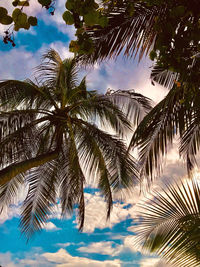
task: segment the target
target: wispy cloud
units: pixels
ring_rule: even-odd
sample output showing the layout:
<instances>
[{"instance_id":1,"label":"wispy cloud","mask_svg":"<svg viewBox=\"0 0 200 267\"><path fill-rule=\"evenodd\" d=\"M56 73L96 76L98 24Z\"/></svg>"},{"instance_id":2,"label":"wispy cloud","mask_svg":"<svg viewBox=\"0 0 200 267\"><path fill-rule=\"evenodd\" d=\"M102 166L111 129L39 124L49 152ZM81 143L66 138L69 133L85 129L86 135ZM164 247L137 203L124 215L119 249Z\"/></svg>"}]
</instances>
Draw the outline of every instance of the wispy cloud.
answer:
<instances>
[{"instance_id":1,"label":"wispy cloud","mask_svg":"<svg viewBox=\"0 0 200 267\"><path fill-rule=\"evenodd\" d=\"M117 245L112 241L104 241L100 242L97 242L91 243L87 246L83 246L77 249L79 251L85 253L93 253L105 255L115 256L119 254L121 250L121 245Z\"/></svg>"}]
</instances>

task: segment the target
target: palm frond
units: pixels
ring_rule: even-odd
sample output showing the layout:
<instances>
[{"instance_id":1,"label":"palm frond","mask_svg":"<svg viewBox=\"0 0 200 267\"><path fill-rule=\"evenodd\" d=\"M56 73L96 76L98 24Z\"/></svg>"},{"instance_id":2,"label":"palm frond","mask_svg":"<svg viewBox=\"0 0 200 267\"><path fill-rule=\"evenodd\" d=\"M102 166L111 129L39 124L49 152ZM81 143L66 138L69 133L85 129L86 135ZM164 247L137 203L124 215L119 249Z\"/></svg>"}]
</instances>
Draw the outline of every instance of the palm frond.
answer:
<instances>
[{"instance_id":1,"label":"palm frond","mask_svg":"<svg viewBox=\"0 0 200 267\"><path fill-rule=\"evenodd\" d=\"M127 152L126 147L122 141L115 137L99 129L93 124L93 125L87 122L77 119L73 121L77 126L82 129L83 135L86 138L85 134L87 134L98 146L103 156L106 163L106 166L110 174L110 184L111 188L115 191L121 190L123 188L128 188L137 183L138 175L137 163ZM84 144L86 145L89 143L87 142Z\"/></svg>"},{"instance_id":2,"label":"palm frond","mask_svg":"<svg viewBox=\"0 0 200 267\"><path fill-rule=\"evenodd\" d=\"M85 120L90 121L97 122L104 127L113 129L115 132L121 136L126 133L126 132L131 130L131 125L126 117L126 115L106 96L102 95L95 95L85 100L83 100L71 107L70 113L73 118L73 113L78 114L79 114L79 116Z\"/></svg>"},{"instance_id":3,"label":"palm frond","mask_svg":"<svg viewBox=\"0 0 200 267\"><path fill-rule=\"evenodd\" d=\"M68 149L67 154L66 158L68 158L67 163L66 161L65 165L67 168L66 172L62 181L61 198L62 212L63 216L66 212L71 212L74 206L74 205L78 205L78 212L79 230L82 230L84 225L85 210L84 197L84 189L85 177L82 170L79 160L78 152L74 133L71 122L68 121L69 132Z\"/></svg>"},{"instance_id":4,"label":"palm frond","mask_svg":"<svg viewBox=\"0 0 200 267\"><path fill-rule=\"evenodd\" d=\"M87 129L84 127L80 127L83 126L79 124L79 127L76 128L76 136L78 143L78 150L80 159L83 165L88 176L89 176L89 174L93 173L93 178L92 176L93 184L95 184L94 174L94 172L96 177L97 175L98 181L97 180L96 183L104 196L107 204L107 219L108 217L109 219L112 206L113 205L112 190L110 182L111 180L111 175L108 168L107 163L104 158L104 155L97 142L95 138L91 136L91 132Z\"/></svg>"},{"instance_id":5,"label":"palm frond","mask_svg":"<svg viewBox=\"0 0 200 267\"><path fill-rule=\"evenodd\" d=\"M32 169L28 176L27 181L29 185L29 190L26 198L23 204L23 208L21 216L20 225L21 230L23 234L25 234L28 240L30 239L34 232L40 230L47 220L54 207L53 206L56 202L57 178L56 180L57 166L57 160L52 160L49 162L47 162L37 168Z\"/></svg>"},{"instance_id":6,"label":"palm frond","mask_svg":"<svg viewBox=\"0 0 200 267\"><path fill-rule=\"evenodd\" d=\"M187 126L181 137L181 142L179 150L180 154L180 155L184 157L187 163L188 174L190 175L195 165L197 165L196 156L199 150L200 146L200 116L199 101L200 97L199 90L197 90L193 103L191 107L192 114L191 115L191 119L188 121Z\"/></svg>"},{"instance_id":7,"label":"palm frond","mask_svg":"<svg viewBox=\"0 0 200 267\"><path fill-rule=\"evenodd\" d=\"M172 89L174 85L175 82L178 81L179 77L179 74L175 72L165 69L157 65L155 65L152 70L151 72L151 76L150 76L153 86L155 81L158 84L163 86L169 89Z\"/></svg>"},{"instance_id":8,"label":"palm frond","mask_svg":"<svg viewBox=\"0 0 200 267\"><path fill-rule=\"evenodd\" d=\"M134 89L126 90L119 90L113 91L115 90L108 89L106 93L106 95L114 104L114 105L118 106L127 117L130 122L134 125L138 125L138 124L147 112L148 113L152 108L152 104L150 99L140 94L135 92Z\"/></svg>"},{"instance_id":9,"label":"palm frond","mask_svg":"<svg viewBox=\"0 0 200 267\"><path fill-rule=\"evenodd\" d=\"M56 106L54 100L53 102L51 98L49 98L49 94L47 88L43 87L43 88L39 87L34 83L30 80L26 79L28 80L23 81L13 80L9 80L1 81L0 84L0 103L1 109L7 110L17 108L22 105L26 105L30 108L38 107L39 108L46 108L48 109L53 106Z\"/></svg>"},{"instance_id":10,"label":"palm frond","mask_svg":"<svg viewBox=\"0 0 200 267\"><path fill-rule=\"evenodd\" d=\"M60 102L63 108L67 102L67 100L70 96L71 92L71 90L77 86L77 64L76 59L72 58L66 59L63 62L59 55L55 50L51 49L46 52L48 53L43 55L43 61L36 69L35 74L39 83L39 84L47 86L51 95L51 97L55 97L57 94L57 98L61 101Z\"/></svg>"},{"instance_id":11,"label":"palm frond","mask_svg":"<svg viewBox=\"0 0 200 267\"><path fill-rule=\"evenodd\" d=\"M62 65L62 60L59 55L55 50L51 49L50 49L43 55L41 64L35 68L35 74L37 78L38 83L41 84L45 84L48 86L54 86L59 75L60 69Z\"/></svg>"},{"instance_id":12,"label":"palm frond","mask_svg":"<svg viewBox=\"0 0 200 267\"><path fill-rule=\"evenodd\" d=\"M130 57L139 52L139 58L141 59L143 55L149 51L152 47L154 43L157 33L154 27L156 17L163 16L165 12L165 7L156 7L151 8L147 7L144 3L132 2L134 9L134 14L130 15L127 11L128 2L124 1L122 5L118 7L117 5L107 14L109 21L107 26L103 28L98 28L96 27L87 29L87 33L93 41L94 45L94 51L91 55L81 56L79 58L87 63L93 63L98 60L102 60L106 58L113 58L119 55L123 51L126 56Z\"/></svg>"},{"instance_id":13,"label":"palm frond","mask_svg":"<svg viewBox=\"0 0 200 267\"><path fill-rule=\"evenodd\" d=\"M32 157L36 154L37 146L40 142L41 137L42 137L41 133L38 129L38 125L42 123L44 127L44 123L48 118L50 116L44 116L43 112L36 110L13 110L15 111L4 112L0 112L0 144L1 148L0 153L0 164L3 168L9 164L18 162Z\"/></svg>"},{"instance_id":14,"label":"palm frond","mask_svg":"<svg viewBox=\"0 0 200 267\"><path fill-rule=\"evenodd\" d=\"M176 266L186 267L187 266L198 266L200 258L199 249L199 240L200 234L199 230L200 220L200 189L198 181L192 180L169 186L162 190L162 193L154 192L149 202L141 203L141 207L142 209L138 216L139 223L137 227L137 242L142 245L144 250L155 252L169 262Z\"/></svg>"},{"instance_id":15,"label":"palm frond","mask_svg":"<svg viewBox=\"0 0 200 267\"><path fill-rule=\"evenodd\" d=\"M19 190L23 184L24 182L24 178L23 174L19 174L7 183L1 186L0 187L0 213L2 212L4 208L9 207L10 204L13 204L16 199L17 194Z\"/></svg>"},{"instance_id":16,"label":"palm frond","mask_svg":"<svg viewBox=\"0 0 200 267\"><path fill-rule=\"evenodd\" d=\"M144 118L139 125L134 134L130 143L129 148L130 149L133 147L137 146L139 150L139 157L141 176L147 178L149 184L153 177L159 174L162 166L161 161L162 157L166 155L169 145L172 144L173 139L177 133L182 133L185 128L185 122L188 115L187 112L188 110L181 101L183 101L184 97L184 88L174 87L163 100L154 107Z\"/></svg>"}]
</instances>

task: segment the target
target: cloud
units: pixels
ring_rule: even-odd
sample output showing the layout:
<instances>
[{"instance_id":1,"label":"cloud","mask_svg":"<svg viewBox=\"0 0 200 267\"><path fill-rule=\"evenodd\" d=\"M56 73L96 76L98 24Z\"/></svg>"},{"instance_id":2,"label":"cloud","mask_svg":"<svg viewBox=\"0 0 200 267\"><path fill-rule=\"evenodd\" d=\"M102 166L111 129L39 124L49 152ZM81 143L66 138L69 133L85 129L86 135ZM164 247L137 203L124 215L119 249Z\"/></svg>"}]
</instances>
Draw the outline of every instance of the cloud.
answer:
<instances>
[{"instance_id":1,"label":"cloud","mask_svg":"<svg viewBox=\"0 0 200 267\"><path fill-rule=\"evenodd\" d=\"M73 58L74 54L70 52L69 51L68 46L69 46L68 42L67 44L59 41L55 42L54 42L50 44L50 48L51 48L57 51L63 60L67 58Z\"/></svg>"},{"instance_id":2,"label":"cloud","mask_svg":"<svg viewBox=\"0 0 200 267\"><path fill-rule=\"evenodd\" d=\"M8 252L6 253L0 253L0 264L4 267L28 267L26 266L33 267L68 267L119 267L121 266L121 262L117 259L113 260L107 260L103 261L95 260L84 257L73 256L68 253L65 249L61 248L57 252L53 253L47 253L49 252L43 253L36 252L38 251L31 253L25 253L25 257L22 259L17 258L15 255Z\"/></svg>"},{"instance_id":3,"label":"cloud","mask_svg":"<svg viewBox=\"0 0 200 267\"><path fill-rule=\"evenodd\" d=\"M129 215L129 213L128 209L124 208L127 205L118 203L114 204L112 212L109 220L106 219L106 203L99 193L95 193L95 195L85 193L85 220L83 232L91 233L96 229L94 228L103 229L108 227L111 228L116 224L127 219Z\"/></svg>"},{"instance_id":4,"label":"cloud","mask_svg":"<svg viewBox=\"0 0 200 267\"><path fill-rule=\"evenodd\" d=\"M54 224L51 222L47 222L47 224L46 222L42 228L47 231L57 231L62 229L60 228L59 228Z\"/></svg>"},{"instance_id":5,"label":"cloud","mask_svg":"<svg viewBox=\"0 0 200 267\"><path fill-rule=\"evenodd\" d=\"M105 255L115 256L119 254L121 250L121 245L119 245L115 246L115 243L112 241L104 241L100 242L96 242L92 243L87 246L83 246L77 249L78 251L86 253L95 253Z\"/></svg>"},{"instance_id":6,"label":"cloud","mask_svg":"<svg viewBox=\"0 0 200 267\"><path fill-rule=\"evenodd\" d=\"M145 258L147 259L142 259L140 262L140 267L172 267L172 265L168 264L161 259L157 258Z\"/></svg>"},{"instance_id":7,"label":"cloud","mask_svg":"<svg viewBox=\"0 0 200 267\"><path fill-rule=\"evenodd\" d=\"M15 265L13 261L12 260L12 254L8 252L6 253L0 253L0 265L2 266L11 267L15 267Z\"/></svg>"},{"instance_id":8,"label":"cloud","mask_svg":"<svg viewBox=\"0 0 200 267\"><path fill-rule=\"evenodd\" d=\"M63 248L65 248L75 243L65 242L67 243L56 243L55 246Z\"/></svg>"},{"instance_id":9,"label":"cloud","mask_svg":"<svg viewBox=\"0 0 200 267\"><path fill-rule=\"evenodd\" d=\"M70 255L67 251L61 248L58 252L54 253L44 253L42 256L46 258L48 262L50 262L55 263L57 267L80 267L78 266L85 267L120 267L120 260L113 260L99 261L86 258L82 257L74 257Z\"/></svg>"},{"instance_id":10,"label":"cloud","mask_svg":"<svg viewBox=\"0 0 200 267\"><path fill-rule=\"evenodd\" d=\"M55 25L59 31L65 34L71 39L75 39L75 32L76 30L74 26L72 25L67 25L63 19L62 16L66 9L65 6L66 0L60 0L55 2L55 12L53 16L52 16L45 10L41 13L39 14L39 18L44 21L45 24L48 25Z\"/></svg>"},{"instance_id":11,"label":"cloud","mask_svg":"<svg viewBox=\"0 0 200 267\"><path fill-rule=\"evenodd\" d=\"M26 78L29 77L32 72L33 69L37 64L39 60L36 55L34 57L31 52L27 52L22 46L20 49L12 49L11 51L7 52L0 52L0 56L2 64L0 66L0 80L7 79L16 79L21 80Z\"/></svg>"},{"instance_id":12,"label":"cloud","mask_svg":"<svg viewBox=\"0 0 200 267\"><path fill-rule=\"evenodd\" d=\"M73 54L69 52L68 48L68 44L64 43L60 41L56 41L52 43L51 43L47 45L47 44L42 45L40 49L35 52L31 52L26 50L23 46L20 46L20 48L14 48L7 52L3 51L0 51L0 56L2 64L0 66L0 80L8 79L12 79L23 80L27 78L34 78L34 68L38 65L40 64L42 55L49 49L51 48L56 50L60 55L62 59L68 58L69 57L73 57Z\"/></svg>"},{"instance_id":13,"label":"cloud","mask_svg":"<svg viewBox=\"0 0 200 267\"><path fill-rule=\"evenodd\" d=\"M121 55L115 60L110 60L102 63L97 66L99 67L92 68L88 68L88 78L89 86L94 89L104 92L109 88L116 90L121 89L125 90L128 89L135 89L135 91L140 93L152 99L156 102L160 101L166 94L167 90L159 85L153 86L150 80L150 75L152 62L148 59L144 59L137 65L137 61L132 58L130 59L124 59Z\"/></svg>"}]
</instances>

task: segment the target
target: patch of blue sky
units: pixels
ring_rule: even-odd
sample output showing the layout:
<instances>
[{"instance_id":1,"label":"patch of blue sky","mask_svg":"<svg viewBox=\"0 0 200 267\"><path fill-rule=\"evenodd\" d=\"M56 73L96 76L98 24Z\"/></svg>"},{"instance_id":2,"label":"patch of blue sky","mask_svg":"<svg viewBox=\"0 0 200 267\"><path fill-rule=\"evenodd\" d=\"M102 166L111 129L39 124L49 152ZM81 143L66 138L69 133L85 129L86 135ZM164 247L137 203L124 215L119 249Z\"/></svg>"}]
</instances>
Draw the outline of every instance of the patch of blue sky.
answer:
<instances>
[{"instance_id":1,"label":"patch of blue sky","mask_svg":"<svg viewBox=\"0 0 200 267\"><path fill-rule=\"evenodd\" d=\"M52 253L57 252L61 248L67 249L68 253L73 256L84 257L101 261L108 260L119 259L123 262L127 262L138 261L142 258L140 253L133 253L130 249L126 249L122 251L119 255L103 255L100 253L87 253L81 252L77 249L82 246L86 247L92 243L105 242L112 241L112 247L115 248L120 245L123 245L123 240L114 238L119 234L125 236L131 234L126 230L132 223L131 219L126 220L119 223L115 225L111 228L97 229L92 233L79 232L74 222L75 218L74 215L72 218L63 220L55 219L50 220L60 230L50 230L52 231L43 230L39 233L36 233L34 237L27 243L25 237L22 236L18 227L19 223L19 218L13 218L0 225L1 238L0 247L0 253L5 253L9 251L13 256L18 258L23 259L27 253L29 253L37 248L41 248L41 253L47 252ZM131 266L137 266L136 264Z\"/></svg>"},{"instance_id":2,"label":"patch of blue sky","mask_svg":"<svg viewBox=\"0 0 200 267\"><path fill-rule=\"evenodd\" d=\"M15 40L16 46L14 49L17 49L22 47L27 51L31 52L35 52L45 45L45 44L48 45L54 42L58 41L62 42L66 44L66 48L68 48L68 43L70 39L69 38L67 34L60 31L56 24L48 25L47 26L43 20L38 20L38 26L33 27L30 31L24 30L20 30L19 32L15 33ZM11 44L7 44L7 45L0 41L0 51L9 51L13 49L13 48Z\"/></svg>"}]
</instances>

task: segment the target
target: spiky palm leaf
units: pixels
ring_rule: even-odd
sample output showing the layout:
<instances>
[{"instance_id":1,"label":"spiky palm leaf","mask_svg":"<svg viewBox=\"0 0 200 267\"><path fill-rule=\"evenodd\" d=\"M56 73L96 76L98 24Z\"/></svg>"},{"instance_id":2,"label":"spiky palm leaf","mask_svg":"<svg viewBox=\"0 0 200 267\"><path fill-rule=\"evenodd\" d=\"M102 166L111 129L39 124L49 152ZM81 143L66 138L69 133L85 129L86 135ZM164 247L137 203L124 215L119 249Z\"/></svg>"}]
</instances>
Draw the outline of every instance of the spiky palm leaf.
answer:
<instances>
[{"instance_id":1,"label":"spiky palm leaf","mask_svg":"<svg viewBox=\"0 0 200 267\"><path fill-rule=\"evenodd\" d=\"M150 177L152 181L154 175L160 174L161 161L162 157L167 153L168 145L172 143L174 137L178 131L182 132L184 127L185 115L184 110L180 102L184 96L182 88L175 88L169 92L167 96L150 111L144 118L139 125L134 134L129 145L129 149L133 147L137 146L139 150L139 159L141 171L141 176L148 179Z\"/></svg>"},{"instance_id":2,"label":"spiky palm leaf","mask_svg":"<svg viewBox=\"0 0 200 267\"><path fill-rule=\"evenodd\" d=\"M175 83L175 82L179 80L179 74L175 72L168 70L167 70L163 68L158 65L155 65L152 70L151 73L150 77L153 85L154 85L154 82L158 83L158 84L163 86L169 89L172 89Z\"/></svg>"},{"instance_id":3,"label":"spiky palm leaf","mask_svg":"<svg viewBox=\"0 0 200 267\"><path fill-rule=\"evenodd\" d=\"M188 180L179 184L169 185L160 192L154 192L151 198L140 205L142 209L137 218L139 222L138 226L136 227L137 235L136 242L142 247L144 251L148 251L153 252L164 258L168 262L172 263L175 266L187 267L188 266L199 266L200 256L200 248L199 244L200 236L200 191L199 180Z\"/></svg>"},{"instance_id":4,"label":"spiky palm leaf","mask_svg":"<svg viewBox=\"0 0 200 267\"><path fill-rule=\"evenodd\" d=\"M129 148L130 149L137 146L139 150L139 157L141 176L147 178L148 184L154 177L159 175L162 168L162 159L167 153L168 149L173 143L174 137L179 136L181 144L179 150L181 158L182 156L187 162L188 175L196 164L196 156L199 150L199 125L200 111L199 107L200 97L199 89L193 88L191 92L190 83L184 82L177 85L175 84L164 99L157 104L144 118L139 125L134 134L130 143Z\"/></svg>"},{"instance_id":5,"label":"spiky palm leaf","mask_svg":"<svg viewBox=\"0 0 200 267\"><path fill-rule=\"evenodd\" d=\"M109 21L107 26L103 28L99 28L95 27L87 29L87 33L94 43L94 52L90 55L84 56L80 56L82 60L88 63L92 63L98 60L102 60L108 57L109 58L116 57L123 51L126 56L131 56L136 55L139 50L140 52L139 56L141 59L143 55L149 51L152 47L157 34L157 33L154 27L155 21L156 16L163 16L165 8L156 6L152 8L148 7L145 3L125 1L121 1L108 10L107 14ZM132 9L134 9L134 13L128 12L127 9L129 5L132 5Z\"/></svg>"},{"instance_id":6,"label":"spiky palm leaf","mask_svg":"<svg viewBox=\"0 0 200 267\"><path fill-rule=\"evenodd\" d=\"M109 218L112 205L112 196L114 192L123 188L127 188L136 182L138 176L137 165L134 159L126 152L126 147L121 139L123 133L131 129L131 125L126 116L108 96L100 95L93 91L87 92L85 78L78 84L77 79L77 67L75 59L67 59L63 62L56 51L50 50L44 56L44 62L36 69L37 79L37 85L31 81L4 81L0 83L0 101L1 105L0 120L0 163L1 167L0 174L0 188L1 210L7 204L11 203L21 183L28 184L29 188L23 207L20 224L22 231L28 238L46 222L56 201L56 197L60 198L62 214L70 213L77 205L79 212L78 216L80 229L84 227L84 187L86 179L85 175L96 175L96 181L107 202L107 214ZM111 135L98 128L99 123L108 126L115 132L116 136ZM141 106L149 102L145 97L142 103L142 95L139 102ZM138 104L135 109L138 110Z\"/></svg>"}]
</instances>

